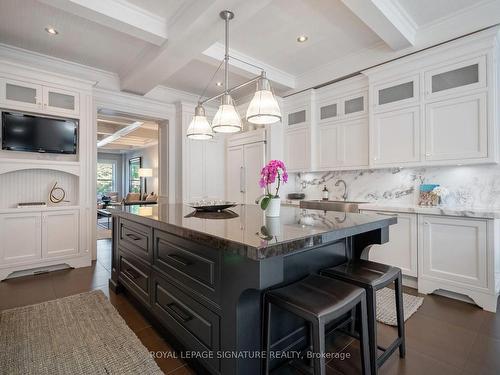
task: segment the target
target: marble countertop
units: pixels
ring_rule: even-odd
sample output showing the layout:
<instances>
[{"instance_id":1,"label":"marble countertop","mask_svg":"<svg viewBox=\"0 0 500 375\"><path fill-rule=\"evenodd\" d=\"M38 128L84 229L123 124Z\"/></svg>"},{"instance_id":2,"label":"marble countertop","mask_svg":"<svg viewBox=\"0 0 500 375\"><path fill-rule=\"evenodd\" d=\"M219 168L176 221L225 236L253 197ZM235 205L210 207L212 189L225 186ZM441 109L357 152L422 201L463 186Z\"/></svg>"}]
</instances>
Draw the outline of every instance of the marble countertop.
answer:
<instances>
[{"instance_id":1,"label":"marble countertop","mask_svg":"<svg viewBox=\"0 0 500 375\"><path fill-rule=\"evenodd\" d=\"M110 209L113 215L125 217L169 232L184 238L205 243L209 246L226 250L232 250L238 253L257 260L279 255L283 255L310 247L331 242L358 234L382 228L396 223L396 218L365 214L337 212L328 212L306 209L285 205L281 206L281 215L277 218L267 218L258 205L238 205L230 210L219 213L196 213L192 207L181 204L160 204L152 206L129 206L117 207Z\"/></svg>"},{"instance_id":2,"label":"marble countertop","mask_svg":"<svg viewBox=\"0 0 500 375\"><path fill-rule=\"evenodd\" d=\"M458 207L436 206L432 207L388 202L377 202L375 203L366 203L359 206L360 210L379 211L399 212L424 214L454 216L475 218L498 219L500 218L500 209L476 207Z\"/></svg>"}]
</instances>

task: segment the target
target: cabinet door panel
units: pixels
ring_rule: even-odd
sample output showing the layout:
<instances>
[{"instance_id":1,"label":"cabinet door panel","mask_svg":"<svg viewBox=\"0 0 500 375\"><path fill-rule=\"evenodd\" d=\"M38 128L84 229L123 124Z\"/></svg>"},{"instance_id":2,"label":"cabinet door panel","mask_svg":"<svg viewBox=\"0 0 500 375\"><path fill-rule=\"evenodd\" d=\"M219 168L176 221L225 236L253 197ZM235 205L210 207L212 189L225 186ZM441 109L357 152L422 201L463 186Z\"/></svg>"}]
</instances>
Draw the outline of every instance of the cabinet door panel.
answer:
<instances>
[{"instance_id":1,"label":"cabinet door panel","mask_svg":"<svg viewBox=\"0 0 500 375\"><path fill-rule=\"evenodd\" d=\"M78 244L79 210L68 210L66 211L56 211L44 212L42 215L42 226L43 230L42 235L42 254L43 258L59 257L62 256L77 254L79 248Z\"/></svg>"},{"instance_id":2,"label":"cabinet door panel","mask_svg":"<svg viewBox=\"0 0 500 375\"><path fill-rule=\"evenodd\" d=\"M481 56L476 58L456 63L451 64L427 71L425 74L426 88L426 97L431 98L463 92L485 87L486 85L486 56Z\"/></svg>"},{"instance_id":3,"label":"cabinet door panel","mask_svg":"<svg viewBox=\"0 0 500 375\"><path fill-rule=\"evenodd\" d=\"M487 157L487 124L486 101L486 93L477 95L426 104L426 150L425 154L426 160L457 160L473 158Z\"/></svg>"},{"instance_id":4,"label":"cabinet door panel","mask_svg":"<svg viewBox=\"0 0 500 375\"><path fill-rule=\"evenodd\" d=\"M372 163L376 165L393 164L401 164L420 161L420 124L419 107L414 107L408 109L374 114L373 120L373 130L371 135Z\"/></svg>"},{"instance_id":5,"label":"cabinet door panel","mask_svg":"<svg viewBox=\"0 0 500 375\"><path fill-rule=\"evenodd\" d=\"M341 126L337 125L329 125L319 127L319 166L324 169L336 167L341 165L343 161L343 135Z\"/></svg>"},{"instance_id":6,"label":"cabinet door panel","mask_svg":"<svg viewBox=\"0 0 500 375\"><path fill-rule=\"evenodd\" d=\"M205 154L204 158L205 168L205 189L206 196L210 199L224 199L225 195L225 164L224 160L225 154L225 145L223 139L214 139L203 143L205 144Z\"/></svg>"},{"instance_id":7,"label":"cabinet door panel","mask_svg":"<svg viewBox=\"0 0 500 375\"><path fill-rule=\"evenodd\" d=\"M364 119L348 121L342 125L343 133L343 166L368 166L368 146L369 142L368 121L365 117Z\"/></svg>"},{"instance_id":8,"label":"cabinet door panel","mask_svg":"<svg viewBox=\"0 0 500 375\"><path fill-rule=\"evenodd\" d=\"M56 88L48 87L43 86L43 90L44 104L44 108L51 111L55 113L59 113L63 115L79 115L79 94L74 92Z\"/></svg>"},{"instance_id":9,"label":"cabinet door panel","mask_svg":"<svg viewBox=\"0 0 500 375\"><path fill-rule=\"evenodd\" d=\"M259 185L260 174L265 162L264 158L265 150L265 146L263 142L252 144L244 145L244 175L245 197L245 204L255 204L255 200L265 192Z\"/></svg>"},{"instance_id":10,"label":"cabinet door panel","mask_svg":"<svg viewBox=\"0 0 500 375\"><path fill-rule=\"evenodd\" d=\"M403 274L415 277L417 276L417 214L397 213L377 212L378 215L385 216L396 216L398 220L397 224L390 226L389 233L389 242L382 245L373 245L370 251L370 260L380 263L386 264L398 267L402 269ZM366 211L369 214L374 212Z\"/></svg>"},{"instance_id":11,"label":"cabinet door panel","mask_svg":"<svg viewBox=\"0 0 500 375\"><path fill-rule=\"evenodd\" d=\"M1 81L2 85L2 93L1 97L7 106L11 106L15 108L39 110L42 108L42 86L25 82L6 79Z\"/></svg>"},{"instance_id":12,"label":"cabinet door panel","mask_svg":"<svg viewBox=\"0 0 500 375\"><path fill-rule=\"evenodd\" d=\"M227 188L226 195L228 201L239 203L243 203L243 193L244 189L243 184L243 167L244 163L243 154L243 146L236 146L228 148L227 153L227 170L226 174L227 184L226 183Z\"/></svg>"},{"instance_id":13,"label":"cabinet door panel","mask_svg":"<svg viewBox=\"0 0 500 375\"><path fill-rule=\"evenodd\" d=\"M188 147L189 153L187 156L187 165L188 171L186 172L189 177L188 186L187 198L188 202L193 202L205 198L204 176L204 172L203 168L205 163L204 159L203 142L187 139Z\"/></svg>"},{"instance_id":14,"label":"cabinet door panel","mask_svg":"<svg viewBox=\"0 0 500 375\"><path fill-rule=\"evenodd\" d=\"M4 214L0 215L0 263L20 263L26 261L41 259L41 213L15 213L13 214Z\"/></svg>"},{"instance_id":15,"label":"cabinet door panel","mask_svg":"<svg viewBox=\"0 0 500 375\"><path fill-rule=\"evenodd\" d=\"M310 167L310 142L309 129L300 129L298 130L285 132L285 163L290 171L307 171Z\"/></svg>"},{"instance_id":16,"label":"cabinet door panel","mask_svg":"<svg viewBox=\"0 0 500 375\"><path fill-rule=\"evenodd\" d=\"M487 287L487 225L486 220L480 220L422 215L419 219L419 226L421 233L421 239L419 247L419 253L422 260L419 264L419 277L447 280L479 287Z\"/></svg>"}]
</instances>

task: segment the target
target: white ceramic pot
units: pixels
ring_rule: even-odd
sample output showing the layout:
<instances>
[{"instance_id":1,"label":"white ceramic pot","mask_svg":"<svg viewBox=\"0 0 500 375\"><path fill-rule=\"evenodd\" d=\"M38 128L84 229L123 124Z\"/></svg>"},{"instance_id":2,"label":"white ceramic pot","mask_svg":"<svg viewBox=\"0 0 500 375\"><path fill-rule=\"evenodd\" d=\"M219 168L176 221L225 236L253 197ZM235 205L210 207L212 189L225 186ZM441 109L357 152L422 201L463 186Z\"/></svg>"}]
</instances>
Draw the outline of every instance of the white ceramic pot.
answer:
<instances>
[{"instance_id":1,"label":"white ceramic pot","mask_svg":"<svg viewBox=\"0 0 500 375\"><path fill-rule=\"evenodd\" d=\"M281 200L280 198L272 198L269 203L265 211L267 217L278 217L280 216L280 212Z\"/></svg>"},{"instance_id":2,"label":"white ceramic pot","mask_svg":"<svg viewBox=\"0 0 500 375\"><path fill-rule=\"evenodd\" d=\"M278 217L266 217L265 224L265 226L270 236L274 237L282 235L281 234L280 229L281 225L280 218Z\"/></svg>"}]
</instances>

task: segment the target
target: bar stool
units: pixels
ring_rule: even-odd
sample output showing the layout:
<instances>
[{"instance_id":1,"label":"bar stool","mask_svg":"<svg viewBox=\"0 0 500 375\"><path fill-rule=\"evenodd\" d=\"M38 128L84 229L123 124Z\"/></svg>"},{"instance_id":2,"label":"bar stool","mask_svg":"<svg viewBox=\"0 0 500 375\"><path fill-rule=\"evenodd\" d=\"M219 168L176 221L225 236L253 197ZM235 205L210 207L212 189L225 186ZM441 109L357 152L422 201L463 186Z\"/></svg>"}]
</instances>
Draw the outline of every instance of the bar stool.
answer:
<instances>
[{"instance_id":1,"label":"bar stool","mask_svg":"<svg viewBox=\"0 0 500 375\"><path fill-rule=\"evenodd\" d=\"M399 268L365 260L355 260L341 265L322 270L320 274L337 280L341 280L365 289L366 293L368 317L368 328L371 370L373 374L377 374L377 369L384 363L398 347L401 359L405 357L405 344L404 321L403 306L402 283L402 274ZM384 348L377 345L376 300L376 291L392 283L394 281L395 287L398 337L388 348ZM377 356L377 349L384 351L378 358Z\"/></svg>"},{"instance_id":2,"label":"bar stool","mask_svg":"<svg viewBox=\"0 0 500 375\"><path fill-rule=\"evenodd\" d=\"M349 312L358 307L360 312L361 320L359 337L361 350L361 358L363 374L370 375L368 338L366 297L363 289L347 283L318 275L310 275L304 279L289 285L266 292L264 300L264 322L263 347L267 354L264 363L264 374L269 374L269 359L271 340L271 307L275 306L301 317L309 323L313 354L313 366L315 375L325 375L325 326Z\"/></svg>"}]
</instances>

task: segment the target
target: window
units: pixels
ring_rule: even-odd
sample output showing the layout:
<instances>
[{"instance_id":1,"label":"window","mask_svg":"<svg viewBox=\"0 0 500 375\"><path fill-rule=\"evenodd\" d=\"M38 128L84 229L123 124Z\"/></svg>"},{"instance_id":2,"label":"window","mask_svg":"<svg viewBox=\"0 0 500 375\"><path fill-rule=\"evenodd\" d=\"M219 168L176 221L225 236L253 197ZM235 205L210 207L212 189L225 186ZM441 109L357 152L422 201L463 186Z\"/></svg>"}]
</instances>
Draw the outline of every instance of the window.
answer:
<instances>
[{"instance_id":1,"label":"window","mask_svg":"<svg viewBox=\"0 0 500 375\"><path fill-rule=\"evenodd\" d=\"M141 180L139 176L139 170L142 166L142 157L136 157L129 160L129 192L134 193L140 193L141 191Z\"/></svg>"},{"instance_id":2,"label":"window","mask_svg":"<svg viewBox=\"0 0 500 375\"><path fill-rule=\"evenodd\" d=\"M116 163L112 161L103 161L97 163L97 194L101 196L106 195L112 192L116 191Z\"/></svg>"}]
</instances>

